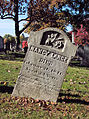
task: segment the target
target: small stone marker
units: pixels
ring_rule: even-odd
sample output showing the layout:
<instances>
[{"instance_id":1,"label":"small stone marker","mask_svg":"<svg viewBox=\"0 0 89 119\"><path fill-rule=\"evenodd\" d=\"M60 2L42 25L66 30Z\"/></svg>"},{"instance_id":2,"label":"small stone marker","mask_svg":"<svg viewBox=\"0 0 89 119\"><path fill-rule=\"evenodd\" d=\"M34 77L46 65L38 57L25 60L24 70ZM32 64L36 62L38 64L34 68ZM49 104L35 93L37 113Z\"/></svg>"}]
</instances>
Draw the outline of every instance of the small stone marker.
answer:
<instances>
[{"instance_id":1,"label":"small stone marker","mask_svg":"<svg viewBox=\"0 0 89 119\"><path fill-rule=\"evenodd\" d=\"M4 40L0 35L0 51L3 51L4 49Z\"/></svg>"},{"instance_id":2,"label":"small stone marker","mask_svg":"<svg viewBox=\"0 0 89 119\"><path fill-rule=\"evenodd\" d=\"M71 57L75 55L77 47L72 44L66 34L62 31L58 29L54 28L47 28L40 31L35 32L31 32L30 35L28 43L28 50L24 60L24 62L19 76L12 94L12 96L31 97L35 99L45 100L49 100L55 102L56 102L59 94L60 89L62 85L64 77L66 73L67 68L70 60L71 60Z\"/></svg>"}]
</instances>

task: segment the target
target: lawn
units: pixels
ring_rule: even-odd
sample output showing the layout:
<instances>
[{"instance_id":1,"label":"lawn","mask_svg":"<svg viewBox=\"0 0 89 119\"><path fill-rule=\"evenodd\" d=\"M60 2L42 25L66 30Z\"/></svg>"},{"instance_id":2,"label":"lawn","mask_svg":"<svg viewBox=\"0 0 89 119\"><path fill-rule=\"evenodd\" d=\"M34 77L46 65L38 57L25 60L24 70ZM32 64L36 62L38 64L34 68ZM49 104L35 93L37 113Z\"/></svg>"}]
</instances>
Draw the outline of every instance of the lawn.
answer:
<instances>
[{"instance_id":1,"label":"lawn","mask_svg":"<svg viewBox=\"0 0 89 119\"><path fill-rule=\"evenodd\" d=\"M54 103L49 101L47 102L43 101L35 100L31 98L27 98L11 97L11 94L13 90L13 88L15 84L21 67L22 63L21 61L16 61L0 60L0 119L89 119L89 85L88 80L89 82L89 68L79 67L71 67L69 66L60 92L57 103Z\"/></svg>"}]
</instances>

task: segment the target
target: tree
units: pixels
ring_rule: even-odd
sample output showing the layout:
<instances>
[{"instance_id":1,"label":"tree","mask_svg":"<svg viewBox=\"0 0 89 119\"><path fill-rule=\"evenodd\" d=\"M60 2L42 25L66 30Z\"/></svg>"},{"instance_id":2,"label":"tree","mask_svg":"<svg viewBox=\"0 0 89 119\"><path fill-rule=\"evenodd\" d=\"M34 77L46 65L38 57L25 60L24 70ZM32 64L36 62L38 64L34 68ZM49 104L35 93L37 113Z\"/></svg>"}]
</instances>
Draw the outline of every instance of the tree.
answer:
<instances>
[{"instance_id":1,"label":"tree","mask_svg":"<svg viewBox=\"0 0 89 119\"><path fill-rule=\"evenodd\" d=\"M71 40L71 38L72 32L74 32L74 39L75 45L79 45L86 46L84 45L89 44L89 33L87 31L86 27L83 26L83 24L79 25L82 27L78 28L75 30L68 33L68 34ZM70 34L71 34L71 35L70 36Z\"/></svg>"},{"instance_id":2,"label":"tree","mask_svg":"<svg viewBox=\"0 0 89 119\"><path fill-rule=\"evenodd\" d=\"M63 10L65 14L68 19L69 23L74 27L72 28L79 28L82 23L86 28L87 29L88 28L89 30L89 24L88 22L88 27L84 20L88 18L89 18L89 0L66 0L66 2L64 6L63 5L64 9ZM89 20L88 21L89 23Z\"/></svg>"},{"instance_id":3,"label":"tree","mask_svg":"<svg viewBox=\"0 0 89 119\"><path fill-rule=\"evenodd\" d=\"M58 15L56 15L56 12L57 10L55 6L55 10L54 7L51 7L55 5L56 6L56 3L58 0L45 0L47 1L43 0L1 0L0 3L0 13L1 19L10 19L14 20L15 24L15 31L17 42L17 49L19 48L20 40L20 34L32 23L38 22L42 23L40 22L44 23L42 22L48 23L50 20L52 24L54 24L53 20L54 21L58 19ZM27 24L22 28L24 29L19 30L19 23L23 21L28 21ZM27 13L27 17L23 19L20 19L19 21L19 15L26 15ZM59 0L62 4L62 2L65 0ZM55 18L54 16L55 13ZM50 18L52 19L49 19Z\"/></svg>"},{"instance_id":4,"label":"tree","mask_svg":"<svg viewBox=\"0 0 89 119\"><path fill-rule=\"evenodd\" d=\"M12 35L8 34L5 34L3 38L5 39L6 37L8 41L11 42L15 41L15 39Z\"/></svg>"},{"instance_id":5,"label":"tree","mask_svg":"<svg viewBox=\"0 0 89 119\"><path fill-rule=\"evenodd\" d=\"M84 46L84 45L89 44L89 34L86 30L86 28L84 28L83 24L81 24L81 28L80 29L76 29L77 31L75 34L75 44L81 45L80 44Z\"/></svg>"},{"instance_id":6,"label":"tree","mask_svg":"<svg viewBox=\"0 0 89 119\"><path fill-rule=\"evenodd\" d=\"M19 49L20 40L19 36L20 38L20 35L24 30L30 23L30 21L27 26L26 26L21 30L19 30L19 23L22 21L27 19L28 18L22 19L19 20L19 15L25 14L26 12L26 5L24 5L25 2L25 4L28 2L25 0L1 0L0 3L0 13L1 19L10 19L14 20L15 24L15 31L17 42L17 49Z\"/></svg>"},{"instance_id":7,"label":"tree","mask_svg":"<svg viewBox=\"0 0 89 119\"><path fill-rule=\"evenodd\" d=\"M35 31L43 29L47 27L56 27L61 29L64 30L64 29L67 24L67 18L66 18L64 13L62 11L61 13L62 6L65 2L65 0L45 0L47 1L43 0L44 1L38 0L39 1L34 4L32 1L31 6L32 9L30 10L29 11L33 10L32 11L32 13L29 12L29 14L32 14L32 21L33 21L25 31L27 33L31 33L29 32L33 30L34 31ZM60 5L60 7L57 6Z\"/></svg>"},{"instance_id":8,"label":"tree","mask_svg":"<svg viewBox=\"0 0 89 119\"><path fill-rule=\"evenodd\" d=\"M7 53L7 49L8 51L13 49L13 46L14 48L16 44L15 37L13 37L13 36L9 34L5 34L3 38L4 38L4 51L6 55Z\"/></svg>"},{"instance_id":9,"label":"tree","mask_svg":"<svg viewBox=\"0 0 89 119\"><path fill-rule=\"evenodd\" d=\"M13 37L13 36L9 34L5 34L3 38L4 38L4 44L10 44L8 45L12 44L10 45L15 47L16 45L15 37Z\"/></svg>"},{"instance_id":10,"label":"tree","mask_svg":"<svg viewBox=\"0 0 89 119\"><path fill-rule=\"evenodd\" d=\"M73 30L75 33L75 43L77 44L79 44L86 45L84 44L89 43L89 0L66 0L65 4L63 6L64 10L63 8L62 10L67 18L68 18L68 23L72 25ZM80 27L81 25L81 29Z\"/></svg>"},{"instance_id":11,"label":"tree","mask_svg":"<svg viewBox=\"0 0 89 119\"><path fill-rule=\"evenodd\" d=\"M65 30L65 28L67 24L67 20L65 19L65 15L62 12L61 13L57 13L53 15L53 17L52 17L52 15L48 16L48 19L46 20L42 18L43 20L40 20L40 21L35 21L30 24L29 27L23 32L28 33L29 35L30 31L38 31L48 27L55 27L61 29L61 30ZM27 24L27 23L25 25ZM54 17L54 18L53 17Z\"/></svg>"}]
</instances>

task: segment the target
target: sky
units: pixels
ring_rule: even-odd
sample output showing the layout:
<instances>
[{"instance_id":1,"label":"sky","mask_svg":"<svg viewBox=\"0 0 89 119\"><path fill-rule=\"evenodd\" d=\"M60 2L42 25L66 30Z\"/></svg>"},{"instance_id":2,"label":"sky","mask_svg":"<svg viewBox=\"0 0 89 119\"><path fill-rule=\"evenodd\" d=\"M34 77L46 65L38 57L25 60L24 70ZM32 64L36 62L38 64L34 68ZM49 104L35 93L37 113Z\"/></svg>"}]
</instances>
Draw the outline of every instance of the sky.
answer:
<instances>
[{"instance_id":1,"label":"sky","mask_svg":"<svg viewBox=\"0 0 89 119\"><path fill-rule=\"evenodd\" d=\"M0 36L2 36L2 37L6 34L11 34L9 35L15 36L15 28L14 21L12 20L7 19L9 20L5 19L2 19L4 20L0 19ZM70 25L67 27L68 31L71 31L71 25ZM20 23L20 29L23 28L23 23ZM29 35L25 33L25 35L24 33L25 37L29 36Z\"/></svg>"},{"instance_id":2,"label":"sky","mask_svg":"<svg viewBox=\"0 0 89 119\"><path fill-rule=\"evenodd\" d=\"M1 20L0 18L0 36L2 36L2 37L6 34L16 35L15 34L14 31L15 33L14 28L14 21L10 20Z\"/></svg>"},{"instance_id":3,"label":"sky","mask_svg":"<svg viewBox=\"0 0 89 119\"><path fill-rule=\"evenodd\" d=\"M9 20L5 19L6 20L2 19L4 20L0 19L0 36L2 36L2 37L6 34L11 34L9 35L15 36L15 27L14 22L15 21L11 20L7 19ZM20 29L23 28L23 23L20 23ZM25 34L25 36L28 36L28 34Z\"/></svg>"}]
</instances>

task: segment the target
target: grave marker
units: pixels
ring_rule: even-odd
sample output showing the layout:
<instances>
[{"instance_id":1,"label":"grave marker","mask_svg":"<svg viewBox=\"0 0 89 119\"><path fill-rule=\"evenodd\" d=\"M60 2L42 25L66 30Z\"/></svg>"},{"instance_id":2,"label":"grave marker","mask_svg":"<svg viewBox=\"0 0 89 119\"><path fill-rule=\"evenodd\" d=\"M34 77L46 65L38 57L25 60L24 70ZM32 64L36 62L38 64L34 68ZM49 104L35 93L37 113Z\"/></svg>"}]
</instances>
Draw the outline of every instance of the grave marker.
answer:
<instances>
[{"instance_id":1,"label":"grave marker","mask_svg":"<svg viewBox=\"0 0 89 119\"><path fill-rule=\"evenodd\" d=\"M22 68L19 76L15 86L14 90L12 94L13 96L30 97L35 98L33 99L48 100L56 102L59 94L60 89L62 85L64 77L66 73L67 68L70 60L71 60L71 57L75 55L76 51L77 48L69 41L69 39L66 34L62 31L58 29L54 28L46 28L46 29L39 31L35 32L31 32L30 35L28 43L28 50L26 54Z\"/></svg>"},{"instance_id":2,"label":"grave marker","mask_svg":"<svg viewBox=\"0 0 89 119\"><path fill-rule=\"evenodd\" d=\"M3 51L4 49L4 40L0 35L0 51Z\"/></svg>"}]
</instances>

